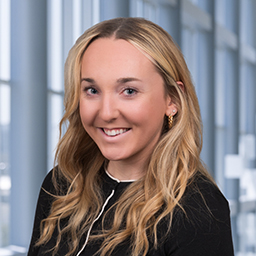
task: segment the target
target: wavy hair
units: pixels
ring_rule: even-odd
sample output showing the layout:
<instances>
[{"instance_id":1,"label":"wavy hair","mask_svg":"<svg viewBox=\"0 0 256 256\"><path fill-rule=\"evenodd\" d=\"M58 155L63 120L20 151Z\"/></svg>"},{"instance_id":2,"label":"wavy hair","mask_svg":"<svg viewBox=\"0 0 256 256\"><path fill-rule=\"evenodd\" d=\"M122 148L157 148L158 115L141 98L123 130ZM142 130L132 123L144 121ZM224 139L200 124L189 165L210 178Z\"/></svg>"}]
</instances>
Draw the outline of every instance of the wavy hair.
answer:
<instances>
[{"instance_id":1,"label":"wavy hair","mask_svg":"<svg viewBox=\"0 0 256 256\"><path fill-rule=\"evenodd\" d=\"M64 100L65 112L60 124L60 135L63 125L67 123L67 129L64 135L59 140L55 157L58 168L54 169L53 182L60 191L56 179L62 178L69 183L68 192L56 194L49 216L41 224L41 237L36 245L41 245L49 241L56 226L59 232L56 245L53 249L53 256L57 251L63 234L69 234L69 256L74 253L83 234L88 231L91 224L98 214L103 203L99 181L99 171L105 160L97 146L84 129L80 119L79 110L81 59L89 44L100 38L109 38L122 39L127 41L140 50L151 60L164 80L166 94L169 94L178 108L178 112L175 116L173 128L164 130L150 158L145 176L128 187L115 205L114 216L112 227L95 238L103 237L104 241L100 250L101 255L110 255L116 246L127 239L131 239L133 256L146 255L149 248L149 240L153 241L155 247L160 243L157 234L157 228L161 220L167 218L171 227L173 212L176 207L183 209L180 201L188 184L198 171L210 177L200 159L200 153L202 146L202 128L200 112L198 101L191 79L190 74L181 52L168 33L156 24L141 18L117 18L99 23L87 30L76 42L70 51L65 64L65 96ZM60 222L64 219L68 219L67 225L61 229ZM175 82L180 81L184 84L184 88Z\"/></svg>"}]
</instances>

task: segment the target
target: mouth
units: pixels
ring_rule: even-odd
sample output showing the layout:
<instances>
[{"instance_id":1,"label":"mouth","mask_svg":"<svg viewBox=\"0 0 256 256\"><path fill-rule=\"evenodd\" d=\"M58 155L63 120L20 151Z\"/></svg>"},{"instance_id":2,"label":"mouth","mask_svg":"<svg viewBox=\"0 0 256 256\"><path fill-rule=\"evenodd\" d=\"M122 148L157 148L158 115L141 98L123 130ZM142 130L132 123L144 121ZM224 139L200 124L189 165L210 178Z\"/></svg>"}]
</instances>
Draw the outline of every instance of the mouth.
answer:
<instances>
[{"instance_id":1,"label":"mouth","mask_svg":"<svg viewBox=\"0 0 256 256\"><path fill-rule=\"evenodd\" d=\"M125 133L131 129L129 128L114 129L110 129L102 128L102 131L108 136L112 137L120 135L124 133Z\"/></svg>"}]
</instances>

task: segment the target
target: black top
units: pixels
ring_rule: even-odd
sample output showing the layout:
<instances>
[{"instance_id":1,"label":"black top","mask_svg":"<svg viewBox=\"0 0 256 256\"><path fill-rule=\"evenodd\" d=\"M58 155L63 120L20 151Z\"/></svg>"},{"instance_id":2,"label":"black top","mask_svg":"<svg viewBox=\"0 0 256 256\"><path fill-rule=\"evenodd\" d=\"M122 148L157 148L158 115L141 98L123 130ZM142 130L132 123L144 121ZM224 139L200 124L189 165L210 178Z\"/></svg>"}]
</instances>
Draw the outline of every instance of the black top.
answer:
<instances>
[{"instance_id":1,"label":"black top","mask_svg":"<svg viewBox=\"0 0 256 256\"><path fill-rule=\"evenodd\" d=\"M186 215L180 210L176 210L173 219L171 229L166 236L161 237L167 229L167 223L163 220L159 225L158 232L161 242L156 250L150 242L150 249L146 256L216 256L234 256L231 234L230 221L230 213L228 203L218 188L205 178L199 174L192 183L188 186L181 202L185 210ZM50 256L52 252L46 252L55 245L57 234L57 230L55 230L50 240L46 245L38 247L34 246L40 234L40 222L48 216L53 198L41 188L37 206L32 237L30 246L28 256L45 255ZM119 182L113 179L103 171L102 174L103 192L106 199L103 214L112 205L116 202L125 189L129 186L131 182ZM89 242L81 252L80 256L92 256L100 247L102 241L97 241ZM131 255L130 245L129 240L118 246L111 255L114 256L120 256ZM52 182L52 171L46 177L43 183L42 187L46 190L54 194L54 188ZM63 256L68 253L67 237L62 239L57 256ZM102 217L102 214L92 227L91 234L100 229ZM81 250L86 240L86 233L77 251Z\"/></svg>"}]
</instances>

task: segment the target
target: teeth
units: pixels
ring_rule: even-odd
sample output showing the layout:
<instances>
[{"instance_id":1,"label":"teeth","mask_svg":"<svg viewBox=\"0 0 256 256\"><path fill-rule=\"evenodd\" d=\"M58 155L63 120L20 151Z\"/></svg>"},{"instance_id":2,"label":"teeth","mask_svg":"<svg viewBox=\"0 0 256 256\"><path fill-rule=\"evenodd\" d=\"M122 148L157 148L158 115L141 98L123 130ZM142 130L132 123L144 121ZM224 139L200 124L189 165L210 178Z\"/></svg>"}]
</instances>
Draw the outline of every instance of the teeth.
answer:
<instances>
[{"instance_id":1,"label":"teeth","mask_svg":"<svg viewBox=\"0 0 256 256\"><path fill-rule=\"evenodd\" d=\"M115 136L126 132L127 131L129 130L127 129L117 129L109 130L103 129L104 133L108 135L109 136Z\"/></svg>"}]
</instances>

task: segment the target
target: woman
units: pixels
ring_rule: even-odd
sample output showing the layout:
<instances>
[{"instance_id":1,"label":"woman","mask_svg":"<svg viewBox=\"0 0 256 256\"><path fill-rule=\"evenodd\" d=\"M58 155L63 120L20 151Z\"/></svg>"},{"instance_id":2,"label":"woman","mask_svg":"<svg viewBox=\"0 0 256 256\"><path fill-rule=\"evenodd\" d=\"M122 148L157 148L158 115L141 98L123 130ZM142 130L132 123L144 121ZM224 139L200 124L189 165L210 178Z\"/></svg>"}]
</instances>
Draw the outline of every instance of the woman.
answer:
<instances>
[{"instance_id":1,"label":"woman","mask_svg":"<svg viewBox=\"0 0 256 256\"><path fill-rule=\"evenodd\" d=\"M85 32L77 41L69 53L65 67L65 113L59 127L68 122L67 131L60 140L57 148L56 159L58 165L46 177L39 196L32 238L28 255L158 255L186 256L190 255L233 255L228 203L210 177L200 159L202 131L200 113L198 102L188 69L181 53L170 37L163 29L151 22L140 18L118 18L97 24Z\"/></svg>"}]
</instances>

